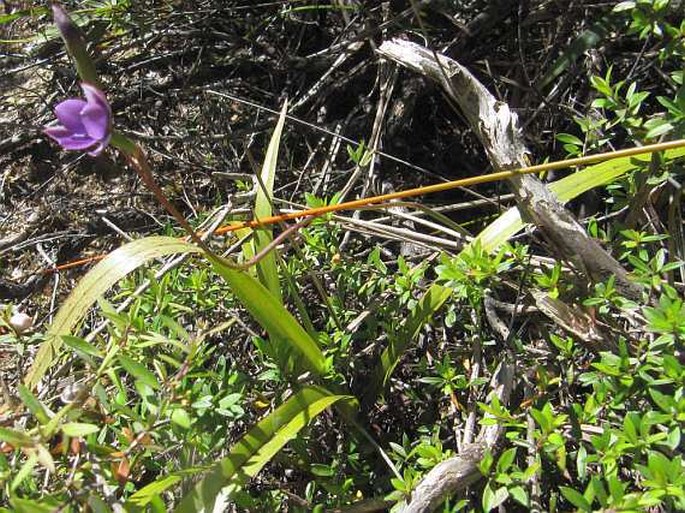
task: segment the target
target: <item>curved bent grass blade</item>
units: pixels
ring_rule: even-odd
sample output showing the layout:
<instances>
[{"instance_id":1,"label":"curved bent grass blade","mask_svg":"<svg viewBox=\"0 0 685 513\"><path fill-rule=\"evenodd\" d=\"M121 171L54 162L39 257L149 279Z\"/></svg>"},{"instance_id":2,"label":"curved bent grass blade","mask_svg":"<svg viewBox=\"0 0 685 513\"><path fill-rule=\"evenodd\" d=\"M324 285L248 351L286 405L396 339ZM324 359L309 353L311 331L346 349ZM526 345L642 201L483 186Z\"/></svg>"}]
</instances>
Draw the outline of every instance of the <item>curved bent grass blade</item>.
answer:
<instances>
[{"instance_id":1,"label":"curved bent grass blade","mask_svg":"<svg viewBox=\"0 0 685 513\"><path fill-rule=\"evenodd\" d=\"M287 108L287 101L283 106L277 123L268 146L260 176L261 180L257 190L255 201L255 219L263 219L272 215L273 190L281 135L283 130ZM278 266L276 253L273 249L257 263L257 274L261 283L281 302L281 293L279 281ZM254 253L257 254L271 243L273 239L272 231L270 225L254 229L253 245Z\"/></svg>"},{"instance_id":2,"label":"curved bent grass blade","mask_svg":"<svg viewBox=\"0 0 685 513\"><path fill-rule=\"evenodd\" d=\"M648 163L651 159L650 153L636 157L624 157L614 159L591 166L548 185L550 189L563 204L577 197L581 194L596 187L610 183L624 174ZM525 226L516 207L512 207L480 233L471 244L478 240L486 251L493 251L503 243L517 233ZM680 158L685 156L685 148L677 148L663 152L662 157L665 162Z\"/></svg>"},{"instance_id":3,"label":"curved bent grass blade","mask_svg":"<svg viewBox=\"0 0 685 513\"><path fill-rule=\"evenodd\" d=\"M317 387L310 387L302 390L291 397L282 405L252 428L231 450L228 456L217 463L182 501L175 511L177 513L194 513L202 511L212 511L218 496L225 500L239 487L253 477L292 439L321 412L341 399L353 400L352 396L333 395L324 389Z\"/></svg>"},{"instance_id":4,"label":"curved bent grass blade","mask_svg":"<svg viewBox=\"0 0 685 513\"><path fill-rule=\"evenodd\" d=\"M390 339L388 346L383 352L379 363L375 371L376 389L374 397L385 387L391 375L406 349L417 335L421 329L433 316L451 295L451 290L434 283L420 299L414 310L409 316L400 332L397 336Z\"/></svg>"},{"instance_id":5,"label":"curved bent grass blade","mask_svg":"<svg viewBox=\"0 0 685 513\"><path fill-rule=\"evenodd\" d=\"M276 297L263 285L256 279L245 272L232 269L216 259L210 259L216 272L226 281L235 295L258 323L266 330L273 341L286 342L300 352L308 369L319 375L323 375L326 370L325 357L318 344L297 321Z\"/></svg>"},{"instance_id":6,"label":"curved bent grass blade","mask_svg":"<svg viewBox=\"0 0 685 513\"><path fill-rule=\"evenodd\" d=\"M152 259L173 254L200 252L198 247L171 237L158 236L141 239L125 245L111 253L84 276L57 313L46 335L46 339L39 349L35 359L25 378L25 384L30 389L35 387L57 356L63 343L62 336L69 335L82 319L93 304L112 286L128 274Z\"/></svg>"}]
</instances>

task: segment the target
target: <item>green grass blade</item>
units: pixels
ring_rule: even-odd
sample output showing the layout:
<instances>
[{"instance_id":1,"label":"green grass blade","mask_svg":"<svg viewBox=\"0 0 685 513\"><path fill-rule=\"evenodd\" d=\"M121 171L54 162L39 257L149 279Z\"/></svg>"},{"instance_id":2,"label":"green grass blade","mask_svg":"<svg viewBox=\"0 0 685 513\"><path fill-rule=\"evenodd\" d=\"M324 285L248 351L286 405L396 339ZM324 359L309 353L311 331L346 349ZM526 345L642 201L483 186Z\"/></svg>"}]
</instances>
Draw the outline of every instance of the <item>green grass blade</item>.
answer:
<instances>
[{"instance_id":1,"label":"green grass blade","mask_svg":"<svg viewBox=\"0 0 685 513\"><path fill-rule=\"evenodd\" d=\"M562 55L557 59L536 86L541 90L543 89L571 66L589 50L600 44L608 34L608 20L602 19L589 28L581 33L566 49Z\"/></svg>"},{"instance_id":2,"label":"green grass blade","mask_svg":"<svg viewBox=\"0 0 685 513\"><path fill-rule=\"evenodd\" d=\"M154 500L158 496L187 477L193 476L199 473L208 471L209 467L194 467L177 471L162 477L140 489L131 495L126 505L128 511L137 511L142 508L144 508Z\"/></svg>"},{"instance_id":3,"label":"green grass blade","mask_svg":"<svg viewBox=\"0 0 685 513\"><path fill-rule=\"evenodd\" d=\"M297 321L276 297L261 283L246 272L232 269L217 260L211 259L212 263L216 272L227 282L235 295L253 317L268 333L273 342L281 343L286 342L297 350L302 356L307 368L319 376L325 373L326 367L324 355L317 343Z\"/></svg>"},{"instance_id":4,"label":"green grass blade","mask_svg":"<svg viewBox=\"0 0 685 513\"><path fill-rule=\"evenodd\" d=\"M450 296L451 290L434 283L420 299L414 310L407 319L399 334L391 338L387 347L383 352L375 373L377 386L375 391L379 392L386 386L391 375L404 353L423 326L427 323Z\"/></svg>"},{"instance_id":5,"label":"green grass blade","mask_svg":"<svg viewBox=\"0 0 685 513\"><path fill-rule=\"evenodd\" d=\"M272 215L273 192L280 141L285 121L287 106L287 101L283 106L277 123L268 146L260 176L261 184L257 189L255 201L255 219L262 219ZM275 250L272 250L257 263L257 274L261 282L278 300L282 301L279 279L277 257ZM254 253L257 254L271 243L273 239L271 227L255 228L253 242Z\"/></svg>"},{"instance_id":6,"label":"green grass blade","mask_svg":"<svg viewBox=\"0 0 685 513\"><path fill-rule=\"evenodd\" d=\"M333 395L322 388L312 387L302 390L290 398L282 405L252 428L230 451L229 455L217 463L183 500L176 509L176 513L193 513L213 510L215 501L224 488L231 487L222 494L227 495L253 477L305 426L325 409L342 399L353 399L349 396Z\"/></svg>"},{"instance_id":7,"label":"green grass blade","mask_svg":"<svg viewBox=\"0 0 685 513\"><path fill-rule=\"evenodd\" d=\"M621 176L639 167L647 165L651 159L651 153L635 157L626 157L614 159L591 166L548 185L550 189L563 204L592 189L612 182ZM516 207L512 207L480 233L471 244L478 240L486 251L493 251L523 228L524 224ZM685 148L676 148L663 153L662 157L665 162L680 158L685 156Z\"/></svg>"},{"instance_id":8,"label":"green grass blade","mask_svg":"<svg viewBox=\"0 0 685 513\"><path fill-rule=\"evenodd\" d=\"M128 274L152 259L168 255L202 251L195 246L175 238L158 236L141 239L125 245L111 253L84 276L59 310L46 335L46 339L39 349L35 359L25 378L25 384L30 389L35 387L57 356L63 342L61 336L70 334L84 317L90 307L112 286Z\"/></svg>"}]
</instances>

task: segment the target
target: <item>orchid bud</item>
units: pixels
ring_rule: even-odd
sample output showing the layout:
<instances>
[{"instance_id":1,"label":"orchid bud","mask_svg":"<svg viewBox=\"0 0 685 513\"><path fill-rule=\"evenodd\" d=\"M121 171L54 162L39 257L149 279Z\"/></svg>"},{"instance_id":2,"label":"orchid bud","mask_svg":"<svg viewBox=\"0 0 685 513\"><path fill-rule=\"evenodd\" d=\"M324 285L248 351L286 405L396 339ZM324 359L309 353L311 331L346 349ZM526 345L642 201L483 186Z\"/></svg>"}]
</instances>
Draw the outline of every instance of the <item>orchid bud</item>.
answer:
<instances>
[{"instance_id":1,"label":"orchid bud","mask_svg":"<svg viewBox=\"0 0 685 513\"><path fill-rule=\"evenodd\" d=\"M52 2L52 8L54 21L65 43L68 52L75 62L78 74L84 82L89 82L99 87L100 83L96 73L95 66L87 51L85 40L79 27L75 24L61 5L57 2Z\"/></svg>"}]
</instances>

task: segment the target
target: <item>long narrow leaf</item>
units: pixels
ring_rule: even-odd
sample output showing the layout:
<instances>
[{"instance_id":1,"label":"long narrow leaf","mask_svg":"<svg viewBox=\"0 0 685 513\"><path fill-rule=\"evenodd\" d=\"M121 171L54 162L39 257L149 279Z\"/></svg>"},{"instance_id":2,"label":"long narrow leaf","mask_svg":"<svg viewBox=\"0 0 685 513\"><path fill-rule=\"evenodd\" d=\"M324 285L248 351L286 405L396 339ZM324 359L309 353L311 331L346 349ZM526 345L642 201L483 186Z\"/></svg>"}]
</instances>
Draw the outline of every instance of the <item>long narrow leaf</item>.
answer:
<instances>
[{"instance_id":1,"label":"long narrow leaf","mask_svg":"<svg viewBox=\"0 0 685 513\"><path fill-rule=\"evenodd\" d=\"M450 296L451 290L434 283L420 299L414 310L406 320L404 325L397 337L391 337L388 345L383 352L375 374L378 392L385 387L391 375L406 349L417 335L423 326L427 323Z\"/></svg>"},{"instance_id":2,"label":"long narrow leaf","mask_svg":"<svg viewBox=\"0 0 685 513\"><path fill-rule=\"evenodd\" d=\"M595 165L586 168L549 185L550 189L563 204L577 197L581 194L596 187L610 183L625 174L637 168L645 165L651 159L651 155L636 157L626 157L614 159ZM512 207L481 232L472 243L478 240L486 251L493 251L503 243L517 233L525 226L516 207ZM676 148L663 153L663 161L670 161L685 156L685 148Z\"/></svg>"},{"instance_id":3,"label":"long narrow leaf","mask_svg":"<svg viewBox=\"0 0 685 513\"><path fill-rule=\"evenodd\" d=\"M35 359L25 378L25 384L30 389L35 387L57 356L63 342L61 336L70 334L86 314L89 308L112 286L131 272L152 259L173 254L197 252L202 251L193 245L174 238L158 236L141 239L125 245L111 253L84 276L59 310L46 335L46 339L39 349Z\"/></svg>"},{"instance_id":4,"label":"long narrow leaf","mask_svg":"<svg viewBox=\"0 0 685 513\"><path fill-rule=\"evenodd\" d=\"M322 388L312 387L304 389L293 396L249 431L231 450L228 456L217 463L183 500L176 509L176 513L194 513L213 510L216 499L221 494L225 498L235 489L257 474L278 452L321 412L341 399L351 400L351 396L333 395Z\"/></svg>"},{"instance_id":5,"label":"long narrow leaf","mask_svg":"<svg viewBox=\"0 0 685 513\"><path fill-rule=\"evenodd\" d=\"M571 66L589 50L597 46L601 43L608 33L608 28L609 22L604 18L599 21L583 32L573 41L566 48L562 55L553 63L551 67L540 80L536 87L543 89Z\"/></svg>"},{"instance_id":6,"label":"long narrow leaf","mask_svg":"<svg viewBox=\"0 0 685 513\"><path fill-rule=\"evenodd\" d=\"M202 472L206 472L211 467L191 467L193 468L184 469L159 478L155 481L145 486L131 495L127 503L128 510L137 510L146 506L152 502L155 498L165 491L181 481L186 477L192 476Z\"/></svg>"},{"instance_id":7,"label":"long narrow leaf","mask_svg":"<svg viewBox=\"0 0 685 513\"><path fill-rule=\"evenodd\" d=\"M261 184L257 189L255 201L255 219L261 219L272 215L273 190L281 136L284 125L287 108L287 101L283 106L277 123L268 146L260 176ZM281 296L276 252L273 250L260 260L257 266L257 274L261 282L280 302ZM273 239L271 227L255 228L253 242L254 253L257 254L271 243Z\"/></svg>"},{"instance_id":8,"label":"long narrow leaf","mask_svg":"<svg viewBox=\"0 0 685 513\"><path fill-rule=\"evenodd\" d=\"M319 375L324 374L326 368L324 355L316 341L312 338L283 305L256 279L245 272L232 269L220 261L211 259L216 272L223 277L241 303L269 334L273 341L286 342L300 352L308 369Z\"/></svg>"}]
</instances>

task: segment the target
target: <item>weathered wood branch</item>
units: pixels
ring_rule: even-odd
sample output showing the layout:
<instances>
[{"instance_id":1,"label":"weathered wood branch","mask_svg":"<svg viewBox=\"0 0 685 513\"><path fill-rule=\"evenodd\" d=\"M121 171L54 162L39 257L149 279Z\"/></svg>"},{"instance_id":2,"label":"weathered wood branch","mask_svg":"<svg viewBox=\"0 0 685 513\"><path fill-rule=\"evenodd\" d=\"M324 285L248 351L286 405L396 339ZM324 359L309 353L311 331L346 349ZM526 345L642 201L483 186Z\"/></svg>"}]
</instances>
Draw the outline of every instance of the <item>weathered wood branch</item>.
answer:
<instances>
[{"instance_id":1,"label":"weathered wood branch","mask_svg":"<svg viewBox=\"0 0 685 513\"><path fill-rule=\"evenodd\" d=\"M478 465L483 458L487 450L493 448L501 434L503 428L498 424L483 426L475 441L463 448L459 454L440 463L430 470L413 491L410 499L400 506L398 512L403 513L428 513L433 511L448 498L469 485L475 483L482 477ZM514 375L514 365L507 361L503 361L494 374L491 383L491 388L502 404L507 404L513 387Z\"/></svg>"},{"instance_id":2,"label":"weathered wood branch","mask_svg":"<svg viewBox=\"0 0 685 513\"><path fill-rule=\"evenodd\" d=\"M516 114L512 112L506 103L497 100L469 71L454 60L442 55L438 55L427 48L404 40L396 39L383 43L378 49L379 54L437 82L443 87L447 95L458 105L482 143L493 166L499 170L523 167L529 164L527 151L518 126ZM572 263L591 281L602 281L614 275L617 289L623 295L635 299L640 297L641 288L629 279L626 271L597 241L588 236L584 229L571 213L560 203L556 197L536 176L520 175L509 180L523 219L535 225L560 257Z\"/></svg>"}]
</instances>

